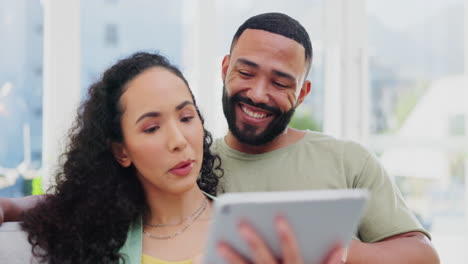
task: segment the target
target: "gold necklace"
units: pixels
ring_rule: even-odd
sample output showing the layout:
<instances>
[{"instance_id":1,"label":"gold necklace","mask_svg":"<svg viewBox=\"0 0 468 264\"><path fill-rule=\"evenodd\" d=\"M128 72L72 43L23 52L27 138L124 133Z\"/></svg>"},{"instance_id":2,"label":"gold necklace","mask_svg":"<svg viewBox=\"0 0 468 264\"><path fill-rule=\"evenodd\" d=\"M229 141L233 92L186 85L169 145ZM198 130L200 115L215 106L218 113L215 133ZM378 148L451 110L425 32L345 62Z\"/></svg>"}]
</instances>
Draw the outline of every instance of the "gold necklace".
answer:
<instances>
[{"instance_id":1,"label":"gold necklace","mask_svg":"<svg viewBox=\"0 0 468 264\"><path fill-rule=\"evenodd\" d=\"M143 230L143 234L152 239L165 240L171 239L181 234L189 228L193 223L205 210L207 206L208 202L208 201L205 197L205 199L200 208L199 208L191 215L181 220L178 224L180 224L187 220L189 220L189 222L182 228L174 233L169 235L161 236L155 235ZM145 224L143 225L151 226L156 228L158 227L175 225L177 224L157 224L155 225Z\"/></svg>"},{"instance_id":2,"label":"gold necklace","mask_svg":"<svg viewBox=\"0 0 468 264\"><path fill-rule=\"evenodd\" d=\"M204 199L204 200L200 206L200 207L195 210L192 214L184 218L178 222L176 223L169 223L163 224L165 223L160 224L156 224L144 223L145 226L149 226L155 228L170 226L177 226L194 217L199 211L203 210L203 207L206 206L207 201L208 203L207 199Z\"/></svg>"}]
</instances>

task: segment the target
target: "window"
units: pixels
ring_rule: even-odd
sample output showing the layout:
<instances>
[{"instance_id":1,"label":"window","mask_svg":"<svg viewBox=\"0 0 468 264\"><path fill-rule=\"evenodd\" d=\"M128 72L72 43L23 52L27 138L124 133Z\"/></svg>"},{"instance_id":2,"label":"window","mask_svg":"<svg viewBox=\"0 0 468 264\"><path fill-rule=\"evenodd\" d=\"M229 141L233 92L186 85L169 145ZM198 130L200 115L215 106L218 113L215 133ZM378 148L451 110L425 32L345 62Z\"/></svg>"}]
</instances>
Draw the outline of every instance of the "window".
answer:
<instances>
[{"instance_id":1,"label":"window","mask_svg":"<svg viewBox=\"0 0 468 264\"><path fill-rule=\"evenodd\" d=\"M440 1L394 1L372 0L368 2L369 79L370 109L369 113L370 125L370 146L379 153L384 165L395 179L410 207L433 236L433 242L440 254L442 263L457 263L468 257L463 247L468 241L465 235L467 230L466 173L466 149L465 117L467 113L466 106L466 87L464 83L464 39L466 32L464 25L464 6L462 0Z\"/></svg>"},{"instance_id":2,"label":"window","mask_svg":"<svg viewBox=\"0 0 468 264\"><path fill-rule=\"evenodd\" d=\"M118 29L117 25L113 24L108 24L107 26L106 24L104 36L105 38L105 43L107 47L114 47L118 45L119 39L118 33Z\"/></svg>"},{"instance_id":3,"label":"window","mask_svg":"<svg viewBox=\"0 0 468 264\"><path fill-rule=\"evenodd\" d=\"M2 38L2 48L0 52L0 120L0 166L0 196L21 196L30 194L31 181L27 179L37 175L36 170L41 167L42 151L42 50L43 34L42 30L43 20L42 7L38 1L16 0L5 0L0 2L0 34Z\"/></svg>"},{"instance_id":4,"label":"window","mask_svg":"<svg viewBox=\"0 0 468 264\"><path fill-rule=\"evenodd\" d=\"M85 96L87 88L93 83L106 68L118 59L129 55L134 52L143 50L150 51L158 50L177 65L181 65L181 57L183 41L182 30L182 0L166 1L161 0L151 1L146 0L124 1L80 1L81 72L82 80L81 84L82 90L81 95Z\"/></svg>"},{"instance_id":5,"label":"window","mask_svg":"<svg viewBox=\"0 0 468 264\"><path fill-rule=\"evenodd\" d=\"M465 136L466 132L465 127L466 123L465 116L464 114L456 114L454 115L449 117L448 122L448 134L451 136Z\"/></svg>"}]
</instances>

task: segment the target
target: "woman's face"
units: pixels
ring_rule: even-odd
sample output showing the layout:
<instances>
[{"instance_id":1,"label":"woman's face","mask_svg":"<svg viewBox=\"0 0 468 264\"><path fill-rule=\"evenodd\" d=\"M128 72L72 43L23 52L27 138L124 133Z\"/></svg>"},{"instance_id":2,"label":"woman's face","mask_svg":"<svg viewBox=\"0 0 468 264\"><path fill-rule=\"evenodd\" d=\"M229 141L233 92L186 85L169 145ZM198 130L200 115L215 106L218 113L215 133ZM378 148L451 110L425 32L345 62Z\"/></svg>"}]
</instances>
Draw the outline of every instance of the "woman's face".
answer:
<instances>
[{"instance_id":1,"label":"woman's face","mask_svg":"<svg viewBox=\"0 0 468 264\"><path fill-rule=\"evenodd\" d=\"M121 165L127 167L133 164L136 169L137 175L146 192L155 192L178 193L186 191L194 187L202 165L204 133L202 124L187 86L178 76L162 67L154 67L146 70L127 83L125 91L121 97L120 102L123 109L121 124L124 138L123 143L117 143L113 145L114 154Z\"/></svg>"}]
</instances>

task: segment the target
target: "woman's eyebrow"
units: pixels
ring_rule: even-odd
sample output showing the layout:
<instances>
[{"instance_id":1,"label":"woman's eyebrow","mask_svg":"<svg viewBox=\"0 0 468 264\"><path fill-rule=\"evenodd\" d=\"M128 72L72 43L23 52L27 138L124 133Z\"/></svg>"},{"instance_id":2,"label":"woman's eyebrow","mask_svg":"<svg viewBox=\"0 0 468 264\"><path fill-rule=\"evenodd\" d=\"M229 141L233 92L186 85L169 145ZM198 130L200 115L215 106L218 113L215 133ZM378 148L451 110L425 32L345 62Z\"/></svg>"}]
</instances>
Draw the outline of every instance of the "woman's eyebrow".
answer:
<instances>
[{"instance_id":1,"label":"woman's eyebrow","mask_svg":"<svg viewBox=\"0 0 468 264\"><path fill-rule=\"evenodd\" d=\"M148 112L143 114L137 119L136 124L143 119L149 117L157 117L161 115L161 114L162 113L153 111L154 112ZM194 103L190 101L186 100L187 101L184 101L175 107L176 110L178 111L182 109L186 106L189 105L193 105L194 107Z\"/></svg>"},{"instance_id":2,"label":"woman's eyebrow","mask_svg":"<svg viewBox=\"0 0 468 264\"><path fill-rule=\"evenodd\" d=\"M188 105L193 105L194 107L194 103L190 101L186 100L188 101L185 101L176 106L176 108L175 108L177 111L182 109L183 108Z\"/></svg>"},{"instance_id":3,"label":"woman's eyebrow","mask_svg":"<svg viewBox=\"0 0 468 264\"><path fill-rule=\"evenodd\" d=\"M143 119L147 117L157 117L161 115L160 112L148 112L140 116L137 120L135 124L136 124Z\"/></svg>"}]
</instances>

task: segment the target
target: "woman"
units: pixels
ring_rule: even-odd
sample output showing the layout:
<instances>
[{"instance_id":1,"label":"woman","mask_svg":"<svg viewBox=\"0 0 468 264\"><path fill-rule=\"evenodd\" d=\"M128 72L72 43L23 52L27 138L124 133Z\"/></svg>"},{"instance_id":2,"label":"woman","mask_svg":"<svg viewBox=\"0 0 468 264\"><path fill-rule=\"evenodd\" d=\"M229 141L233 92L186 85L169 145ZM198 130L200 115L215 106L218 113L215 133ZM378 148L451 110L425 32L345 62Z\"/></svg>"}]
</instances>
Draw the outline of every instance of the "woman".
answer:
<instances>
[{"instance_id":1,"label":"woman","mask_svg":"<svg viewBox=\"0 0 468 264\"><path fill-rule=\"evenodd\" d=\"M191 263L191 259L202 252L211 212L209 197L216 194L218 182L214 169L222 175L219 157L210 153L209 148L212 142L211 134L203 128L203 121L187 82L179 70L158 54L136 53L128 58L121 60L104 73L101 80L91 86L87 99L83 104L70 134L70 143L66 152L64 165L56 177L55 193L25 214L23 227L29 234L28 238L33 247L33 254L48 263L168 263L163 261L184 261L179 263Z\"/></svg>"}]
</instances>

